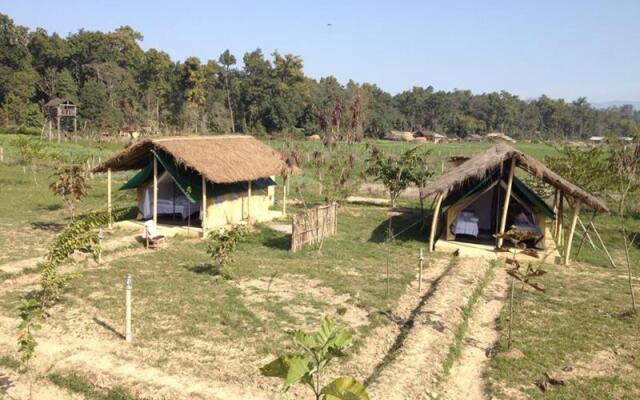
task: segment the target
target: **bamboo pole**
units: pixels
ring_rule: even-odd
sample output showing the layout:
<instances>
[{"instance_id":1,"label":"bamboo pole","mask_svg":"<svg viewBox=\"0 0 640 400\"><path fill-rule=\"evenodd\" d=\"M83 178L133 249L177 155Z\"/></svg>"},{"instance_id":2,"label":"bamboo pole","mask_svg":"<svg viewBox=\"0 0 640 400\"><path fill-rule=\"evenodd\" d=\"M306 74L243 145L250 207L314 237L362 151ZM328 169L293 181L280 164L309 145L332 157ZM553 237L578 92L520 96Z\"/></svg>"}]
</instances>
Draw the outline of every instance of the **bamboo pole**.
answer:
<instances>
[{"instance_id":1,"label":"bamboo pole","mask_svg":"<svg viewBox=\"0 0 640 400\"><path fill-rule=\"evenodd\" d=\"M202 176L202 219L201 223L202 231L203 238L206 237L207 223L207 189L206 180L204 176Z\"/></svg>"},{"instance_id":2,"label":"bamboo pole","mask_svg":"<svg viewBox=\"0 0 640 400\"><path fill-rule=\"evenodd\" d=\"M593 222L590 222L590 224L599 241L599 242L608 258L612 267L615 269L616 265L608 250L601 237Z\"/></svg>"},{"instance_id":3,"label":"bamboo pole","mask_svg":"<svg viewBox=\"0 0 640 400\"><path fill-rule=\"evenodd\" d=\"M0 147L0 162L4 162L4 151L3 147Z\"/></svg>"},{"instance_id":4,"label":"bamboo pole","mask_svg":"<svg viewBox=\"0 0 640 400\"><path fill-rule=\"evenodd\" d=\"M107 179L108 183L107 188L107 194L108 200L107 205L109 222L108 225L109 228L112 228L112 173L111 168L107 168Z\"/></svg>"},{"instance_id":5,"label":"bamboo pole","mask_svg":"<svg viewBox=\"0 0 640 400\"><path fill-rule=\"evenodd\" d=\"M560 192L557 219L557 231L556 238L558 247L562 248L564 244L564 196L563 192Z\"/></svg>"},{"instance_id":6,"label":"bamboo pole","mask_svg":"<svg viewBox=\"0 0 640 400\"><path fill-rule=\"evenodd\" d=\"M439 193L436 202L436 206L433 217L430 231L429 246L429 252L434 252L434 241L438 223L438 218L443 198L443 193Z\"/></svg>"},{"instance_id":7,"label":"bamboo pole","mask_svg":"<svg viewBox=\"0 0 640 400\"><path fill-rule=\"evenodd\" d=\"M594 219L596 215L596 211L595 210L590 218L586 228L581 224L581 221L579 217L578 221L583 227L584 232L581 238L576 254L576 259L578 258L584 243L587 238L591 241L591 245L593 249L597 249L597 248L591 239L590 234L589 236L589 231L591 228L591 223L593 219Z\"/></svg>"},{"instance_id":8,"label":"bamboo pole","mask_svg":"<svg viewBox=\"0 0 640 400\"><path fill-rule=\"evenodd\" d=\"M157 163L157 159L154 155L153 160L153 219L154 225L158 226L157 225L157 213L158 209L157 205L158 197L158 175L157 177L158 170Z\"/></svg>"},{"instance_id":9,"label":"bamboo pole","mask_svg":"<svg viewBox=\"0 0 640 400\"><path fill-rule=\"evenodd\" d=\"M499 232L500 234L504 234L506 226L506 223L509 206L512 189L514 174L515 173L516 161L515 157L511 159L511 163L507 185L505 199L504 199ZM501 248L503 244L503 238L498 238L497 247Z\"/></svg>"},{"instance_id":10,"label":"bamboo pole","mask_svg":"<svg viewBox=\"0 0 640 400\"><path fill-rule=\"evenodd\" d=\"M283 178L283 216L286 216L286 211L287 193L287 185L288 177L286 174Z\"/></svg>"},{"instance_id":11,"label":"bamboo pole","mask_svg":"<svg viewBox=\"0 0 640 400\"><path fill-rule=\"evenodd\" d=\"M593 249L596 249L596 247L590 235L589 234L588 230L583 223L580 217L578 217L578 223L583 231L584 233L583 239L585 236L586 238Z\"/></svg>"},{"instance_id":12,"label":"bamboo pole","mask_svg":"<svg viewBox=\"0 0 640 400\"><path fill-rule=\"evenodd\" d=\"M252 182L250 181L248 181L248 190L247 209L247 219L250 223L251 217L251 207L252 187Z\"/></svg>"},{"instance_id":13,"label":"bamboo pole","mask_svg":"<svg viewBox=\"0 0 640 400\"><path fill-rule=\"evenodd\" d=\"M555 188L553 202L553 210L554 214L556 217L553 222L553 225L552 234L557 241L557 237L558 217L557 219L558 213L558 208L559 192L558 188Z\"/></svg>"},{"instance_id":14,"label":"bamboo pole","mask_svg":"<svg viewBox=\"0 0 640 400\"><path fill-rule=\"evenodd\" d=\"M581 202L577 199L574 204L571 223L566 245L564 257L564 264L568 266L570 262L571 248L576 226L580 211L581 206Z\"/></svg>"}]
</instances>

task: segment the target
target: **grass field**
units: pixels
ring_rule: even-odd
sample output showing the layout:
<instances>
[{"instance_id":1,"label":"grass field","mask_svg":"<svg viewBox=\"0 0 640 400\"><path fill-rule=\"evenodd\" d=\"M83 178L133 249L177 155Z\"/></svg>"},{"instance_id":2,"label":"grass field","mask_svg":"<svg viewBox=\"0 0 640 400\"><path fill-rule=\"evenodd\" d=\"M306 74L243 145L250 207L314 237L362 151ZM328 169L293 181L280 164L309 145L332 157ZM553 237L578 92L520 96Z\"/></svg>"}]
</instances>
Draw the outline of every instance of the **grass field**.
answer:
<instances>
[{"instance_id":1,"label":"grass field","mask_svg":"<svg viewBox=\"0 0 640 400\"><path fill-rule=\"evenodd\" d=\"M271 355L287 350L286 329L313 328L324 315L331 315L352 327L359 347L377 327L394 323L389 316L411 281L415 279L418 248L424 247L427 231L417 226L400 235L393 245L383 243L389 213L385 208L362 205L344 205L339 214L338 236L325 241L320 249L312 247L295 254L288 252L288 237L260 224L238 248L236 259L229 267L227 278L205 266L209 261L202 241L177 237L166 248L148 253L135 244L108 255L102 266L82 261L70 269L74 274L63 304L57 306L48 323L55 327L56 334L71 338L97 337L102 345L117 338L122 311L122 288L127 272L133 272L135 292L135 343L132 352L154 367L209 376L207 371L225 359L230 372L217 372L233 380L241 378L244 368L255 368ZM596 224L619 268L612 269L605 254L585 244L572 267L547 266L548 274L538 279L548 288L546 294L517 290L513 346L524 355L516 357L505 351L506 342L503 336L486 373L490 383L487 391L496 398L629 399L640 397L640 318L629 316L629 293L623 265L624 253L615 215L597 217ZM14 135L0 135L0 144L5 150L5 163L0 165L0 265L42 256L58 231L70 220L63 202L51 194L48 187L55 164L47 160L36 167L37 186L29 169L25 174L11 142ZM94 143L52 143L47 152L68 152L84 158L104 159L122 147L114 143L95 147ZM434 169L451 155L472 155L490 144L457 144L431 145ZM75 388L89 398L108 398L81 378L82 370L71 374L54 372L52 383ZM308 201L319 201L314 173L308 171L292 178L292 197L302 196ZM91 182L90 194L80 203L79 212L105 208L106 181L98 175ZM14 316L18 299L33 283L0 292L0 315ZM532 383L546 372L564 378L566 386L552 387L545 395ZM517 148L541 160L556 150L542 144L517 144ZM118 192L115 207L131 206L135 202L133 192ZM394 232L398 232L415 221L415 214L395 217ZM376 142L385 152L398 152L414 145L402 143ZM635 276L640 276L640 243L631 248ZM307 159L320 143L295 142ZM15 354L2 347L0 366L15 363ZM636 215L626 219L631 235L640 231L640 219ZM389 292L386 296L386 255L392 259ZM498 327L504 333L508 314L504 309ZM115 173L116 187L131 174ZM417 207L416 200L402 200L401 207ZM274 148L282 148L283 141L268 141ZM359 144L360 158L365 155L365 144ZM0 275L0 281L17 277ZM581 218L590 219L586 209ZM572 251L577 252L578 235ZM132 233L116 232L116 237Z\"/></svg>"}]
</instances>

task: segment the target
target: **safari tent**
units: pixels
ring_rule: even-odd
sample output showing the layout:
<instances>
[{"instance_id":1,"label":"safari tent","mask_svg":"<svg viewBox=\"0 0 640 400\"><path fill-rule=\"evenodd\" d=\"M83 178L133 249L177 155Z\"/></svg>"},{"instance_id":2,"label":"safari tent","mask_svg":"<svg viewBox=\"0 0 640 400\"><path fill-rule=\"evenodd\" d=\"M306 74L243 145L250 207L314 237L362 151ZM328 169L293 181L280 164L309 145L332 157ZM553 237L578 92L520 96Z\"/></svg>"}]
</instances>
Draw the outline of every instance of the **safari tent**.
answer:
<instances>
[{"instance_id":1,"label":"safari tent","mask_svg":"<svg viewBox=\"0 0 640 400\"><path fill-rule=\"evenodd\" d=\"M497 247L502 247L504 241L493 238L495 233L503 233L512 226L525 231L534 232L541 237L527 245L543 250L550 240L556 240L556 245L564 247L564 262L568 263L574 233L581 206L589 207L596 213L609 212L606 203L555 173L539 161L506 144L498 144L453 168L424 189L424 196L435 195L435 210L431 226L428 249L433 252L436 238L447 241L464 240L487 244L496 242ZM555 188L552 204L548 204L544 199L515 174L517 167L536 179ZM566 236L564 233L563 213L565 202L573 209Z\"/></svg>"},{"instance_id":2,"label":"safari tent","mask_svg":"<svg viewBox=\"0 0 640 400\"><path fill-rule=\"evenodd\" d=\"M109 181L108 208L111 209L111 172L116 171L137 171L119 190L136 190L139 215L140 219L151 219L158 224L158 217L181 221L199 221L204 232L208 229L239 223L246 220L261 221L269 220L280 213L268 210L274 201L274 176L284 174L285 165L280 154L251 136L241 135L222 135L201 137L176 137L140 141L95 168L93 172L107 172Z\"/></svg>"}]
</instances>

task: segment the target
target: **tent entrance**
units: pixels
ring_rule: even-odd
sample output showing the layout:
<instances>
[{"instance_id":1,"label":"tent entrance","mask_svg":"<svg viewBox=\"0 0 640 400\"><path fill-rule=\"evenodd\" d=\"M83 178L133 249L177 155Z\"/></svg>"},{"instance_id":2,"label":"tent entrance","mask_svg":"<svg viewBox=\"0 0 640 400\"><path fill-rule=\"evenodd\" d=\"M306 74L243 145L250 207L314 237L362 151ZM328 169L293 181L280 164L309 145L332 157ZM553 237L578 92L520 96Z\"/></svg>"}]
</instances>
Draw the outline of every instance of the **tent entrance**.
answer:
<instances>
[{"instance_id":1,"label":"tent entrance","mask_svg":"<svg viewBox=\"0 0 640 400\"><path fill-rule=\"evenodd\" d=\"M445 212L446 213L444 239L451 241L461 241L495 246L496 240L493 235L499 231L501 212L506 194L506 183L496 177L494 181L488 180L476 186L466 195L457 195L458 200L446 207ZM507 229L515 225L518 229L539 233L542 239L527 243L528 247L536 247L542 249L544 245L545 227L547 217L555 218L555 214L536 194L532 192L521 182L515 179L507 216ZM505 241L504 245L511 245Z\"/></svg>"},{"instance_id":2,"label":"tent entrance","mask_svg":"<svg viewBox=\"0 0 640 400\"><path fill-rule=\"evenodd\" d=\"M158 181L158 201L157 210L159 221L157 222L177 225L191 225L200 226L201 202L191 201L180 188L171 175L166 170L160 174ZM150 182L139 189L138 207L144 219L151 219L153 216L153 183Z\"/></svg>"}]
</instances>

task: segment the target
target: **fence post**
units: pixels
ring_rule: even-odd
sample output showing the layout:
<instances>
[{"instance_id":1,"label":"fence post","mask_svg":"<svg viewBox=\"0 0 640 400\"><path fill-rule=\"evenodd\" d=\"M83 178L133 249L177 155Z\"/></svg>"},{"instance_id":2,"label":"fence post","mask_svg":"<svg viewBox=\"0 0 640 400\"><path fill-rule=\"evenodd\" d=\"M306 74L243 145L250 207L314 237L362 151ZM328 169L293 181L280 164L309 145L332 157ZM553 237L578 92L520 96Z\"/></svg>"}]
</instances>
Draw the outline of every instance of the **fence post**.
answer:
<instances>
[{"instance_id":1,"label":"fence post","mask_svg":"<svg viewBox=\"0 0 640 400\"><path fill-rule=\"evenodd\" d=\"M419 255L419 271L418 290L420 293L421 289L422 276L423 268L423 261L424 259L423 254L423 250L424 249L420 248Z\"/></svg>"},{"instance_id":2,"label":"fence post","mask_svg":"<svg viewBox=\"0 0 640 400\"><path fill-rule=\"evenodd\" d=\"M4 151L3 147L0 147L0 162L4 162Z\"/></svg>"},{"instance_id":3,"label":"fence post","mask_svg":"<svg viewBox=\"0 0 640 400\"><path fill-rule=\"evenodd\" d=\"M131 293L133 284L132 283L132 274L128 272L125 285L126 293L126 319L125 338L127 342L132 343L132 297Z\"/></svg>"}]
</instances>

